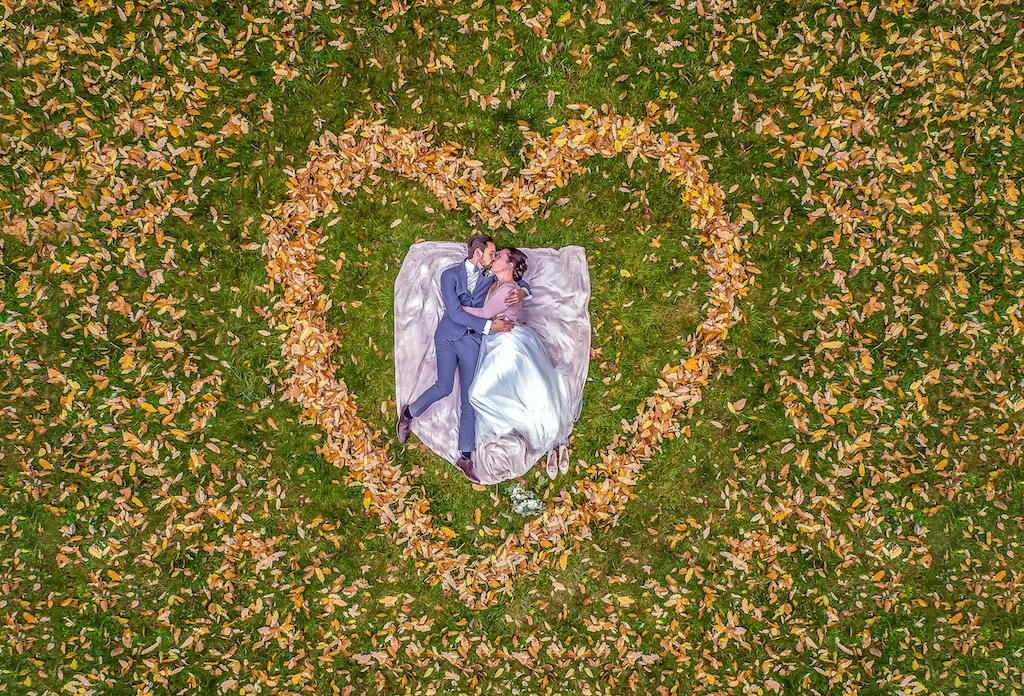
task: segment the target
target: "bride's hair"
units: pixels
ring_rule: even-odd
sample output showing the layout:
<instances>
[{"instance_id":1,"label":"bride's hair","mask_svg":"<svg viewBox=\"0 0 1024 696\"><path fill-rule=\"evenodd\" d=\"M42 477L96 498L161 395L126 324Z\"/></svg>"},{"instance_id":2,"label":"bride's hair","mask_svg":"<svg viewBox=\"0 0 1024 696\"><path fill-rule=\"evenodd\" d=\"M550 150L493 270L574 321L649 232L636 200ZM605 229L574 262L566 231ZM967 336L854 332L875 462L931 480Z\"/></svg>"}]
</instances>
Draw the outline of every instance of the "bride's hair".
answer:
<instances>
[{"instance_id":1,"label":"bride's hair","mask_svg":"<svg viewBox=\"0 0 1024 696\"><path fill-rule=\"evenodd\" d=\"M528 260L526 255L518 249L514 248L508 248L509 253L508 257L509 261L512 265L512 277L514 281L518 281L522 279L528 269Z\"/></svg>"}]
</instances>

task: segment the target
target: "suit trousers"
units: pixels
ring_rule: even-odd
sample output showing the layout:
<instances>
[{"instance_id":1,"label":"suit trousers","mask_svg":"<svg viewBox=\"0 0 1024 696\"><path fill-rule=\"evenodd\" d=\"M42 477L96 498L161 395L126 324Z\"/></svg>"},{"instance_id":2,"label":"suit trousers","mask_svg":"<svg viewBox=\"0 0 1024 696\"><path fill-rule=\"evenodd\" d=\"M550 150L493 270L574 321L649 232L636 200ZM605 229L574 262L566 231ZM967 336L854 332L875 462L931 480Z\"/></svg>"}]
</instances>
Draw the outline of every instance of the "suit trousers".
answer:
<instances>
[{"instance_id":1,"label":"suit trousers","mask_svg":"<svg viewBox=\"0 0 1024 696\"><path fill-rule=\"evenodd\" d=\"M433 385L428 388L409 406L410 413L417 418L435 402L449 395L453 391L456 368L458 370L460 385L460 412L458 446L459 451L473 451L475 447L475 413L469 401L469 389L474 378L480 350L482 335L474 331L468 331L456 339L440 337L435 331L434 340L437 364L437 379Z\"/></svg>"}]
</instances>

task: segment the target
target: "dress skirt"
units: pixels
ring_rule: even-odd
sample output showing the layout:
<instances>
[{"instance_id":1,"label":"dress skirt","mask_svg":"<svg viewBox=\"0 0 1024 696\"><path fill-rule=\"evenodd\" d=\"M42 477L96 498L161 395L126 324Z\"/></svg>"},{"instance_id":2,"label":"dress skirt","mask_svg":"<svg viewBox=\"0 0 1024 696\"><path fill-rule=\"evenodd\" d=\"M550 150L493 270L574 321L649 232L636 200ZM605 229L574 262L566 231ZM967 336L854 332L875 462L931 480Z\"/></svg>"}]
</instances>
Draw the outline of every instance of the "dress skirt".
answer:
<instances>
[{"instance_id":1,"label":"dress skirt","mask_svg":"<svg viewBox=\"0 0 1024 696\"><path fill-rule=\"evenodd\" d=\"M469 399L476 415L476 444L478 448L512 433L522 436L535 451L546 452L567 441L582 404L574 404L571 395L571 372L567 365L553 364L540 338L528 325L517 324L509 332L493 332L483 336L475 375L469 390ZM527 468L520 472L510 471L497 472L477 471L482 480L498 477L499 481L520 476L529 469L524 461Z\"/></svg>"}]
</instances>

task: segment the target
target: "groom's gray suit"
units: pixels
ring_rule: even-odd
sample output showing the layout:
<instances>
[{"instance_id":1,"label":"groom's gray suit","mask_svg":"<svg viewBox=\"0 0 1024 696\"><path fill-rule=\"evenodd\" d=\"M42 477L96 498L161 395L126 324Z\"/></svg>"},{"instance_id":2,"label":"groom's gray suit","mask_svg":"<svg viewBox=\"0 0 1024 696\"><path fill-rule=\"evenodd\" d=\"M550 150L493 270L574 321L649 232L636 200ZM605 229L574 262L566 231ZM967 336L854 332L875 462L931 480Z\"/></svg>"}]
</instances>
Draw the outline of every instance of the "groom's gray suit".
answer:
<instances>
[{"instance_id":1,"label":"groom's gray suit","mask_svg":"<svg viewBox=\"0 0 1024 696\"><path fill-rule=\"evenodd\" d=\"M476 369L483 332L488 325L488 320L470 315L462 310L462 306L483 307L488 291L494 281L494 276L480 276L471 293L466 261L462 260L441 273L441 292L445 310L434 333L434 341L437 359L437 380L408 407L413 417L418 417L436 401L449 395L453 390L456 367L459 373L461 409L458 442L459 451L473 451L475 447L475 412L470 404L468 394ZM530 287L523 279L517 282L530 295Z\"/></svg>"}]
</instances>

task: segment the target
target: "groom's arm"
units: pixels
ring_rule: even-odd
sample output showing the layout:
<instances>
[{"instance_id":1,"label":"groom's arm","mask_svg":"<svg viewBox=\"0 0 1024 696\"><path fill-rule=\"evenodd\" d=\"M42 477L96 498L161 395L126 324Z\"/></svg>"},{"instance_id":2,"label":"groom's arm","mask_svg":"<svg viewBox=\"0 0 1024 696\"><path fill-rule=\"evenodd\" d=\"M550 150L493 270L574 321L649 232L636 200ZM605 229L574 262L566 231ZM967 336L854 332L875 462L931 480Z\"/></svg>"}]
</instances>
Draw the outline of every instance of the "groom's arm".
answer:
<instances>
[{"instance_id":1,"label":"groom's arm","mask_svg":"<svg viewBox=\"0 0 1024 696\"><path fill-rule=\"evenodd\" d=\"M454 274L445 272L441 277L441 293L445 308L445 314L458 325L473 329L486 334L485 329L489 329L490 321L482 318L473 316L463 311L456 290L456 279Z\"/></svg>"},{"instance_id":2,"label":"groom's arm","mask_svg":"<svg viewBox=\"0 0 1024 696\"><path fill-rule=\"evenodd\" d=\"M529 284L525 280L521 279L517 283L519 287L525 294L521 297L519 301L532 298L532 293ZM510 290L506 301L506 305L511 304L515 304L511 298L513 297L512 290Z\"/></svg>"},{"instance_id":3,"label":"groom's arm","mask_svg":"<svg viewBox=\"0 0 1024 696\"><path fill-rule=\"evenodd\" d=\"M518 289L509 289L504 302L506 307L512 306L526 299L532 298L529 284L525 280L521 279L517 281Z\"/></svg>"}]
</instances>

